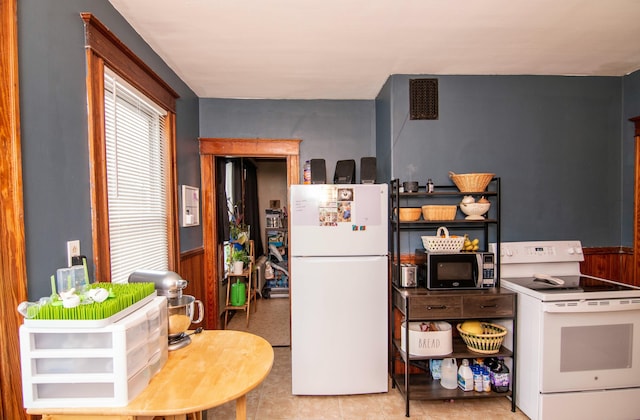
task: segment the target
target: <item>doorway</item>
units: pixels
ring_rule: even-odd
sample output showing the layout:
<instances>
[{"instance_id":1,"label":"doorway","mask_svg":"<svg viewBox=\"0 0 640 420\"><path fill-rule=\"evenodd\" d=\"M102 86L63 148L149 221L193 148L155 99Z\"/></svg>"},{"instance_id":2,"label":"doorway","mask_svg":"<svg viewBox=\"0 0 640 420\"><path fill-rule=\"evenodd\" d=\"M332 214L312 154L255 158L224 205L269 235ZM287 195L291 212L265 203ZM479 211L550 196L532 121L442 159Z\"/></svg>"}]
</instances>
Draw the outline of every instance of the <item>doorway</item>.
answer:
<instances>
[{"instance_id":1,"label":"doorway","mask_svg":"<svg viewBox=\"0 0 640 420\"><path fill-rule=\"evenodd\" d=\"M219 329L219 313L220 309L218 301L220 278L224 274L220 272L218 263L222 257L219 245L216 211L219 199L218 182L215 163L216 157L280 158L286 160L287 197L290 185L299 183L299 147L301 140L297 139L245 139L223 138L200 138L199 143L201 164L202 218L204 258L204 286L205 322L205 329Z\"/></svg>"}]
</instances>

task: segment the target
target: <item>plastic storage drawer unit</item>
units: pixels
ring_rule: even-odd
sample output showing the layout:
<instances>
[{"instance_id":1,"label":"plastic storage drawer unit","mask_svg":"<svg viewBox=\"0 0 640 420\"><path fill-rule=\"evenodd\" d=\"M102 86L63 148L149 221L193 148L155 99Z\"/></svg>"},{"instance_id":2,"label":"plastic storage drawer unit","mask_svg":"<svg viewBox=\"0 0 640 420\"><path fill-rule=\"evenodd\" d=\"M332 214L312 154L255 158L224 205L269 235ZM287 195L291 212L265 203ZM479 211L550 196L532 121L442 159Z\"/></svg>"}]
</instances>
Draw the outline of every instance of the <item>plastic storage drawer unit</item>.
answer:
<instances>
[{"instance_id":1,"label":"plastic storage drawer unit","mask_svg":"<svg viewBox=\"0 0 640 420\"><path fill-rule=\"evenodd\" d=\"M166 297L155 297L145 305L117 321L105 326L93 328L78 327L76 321L71 329L64 321L52 321L45 326L30 326L25 324L20 327L20 339L24 408L48 408L97 406L110 407L124 406L146 388L151 377L161 369L168 357L168 345L167 304Z\"/></svg>"}]
</instances>

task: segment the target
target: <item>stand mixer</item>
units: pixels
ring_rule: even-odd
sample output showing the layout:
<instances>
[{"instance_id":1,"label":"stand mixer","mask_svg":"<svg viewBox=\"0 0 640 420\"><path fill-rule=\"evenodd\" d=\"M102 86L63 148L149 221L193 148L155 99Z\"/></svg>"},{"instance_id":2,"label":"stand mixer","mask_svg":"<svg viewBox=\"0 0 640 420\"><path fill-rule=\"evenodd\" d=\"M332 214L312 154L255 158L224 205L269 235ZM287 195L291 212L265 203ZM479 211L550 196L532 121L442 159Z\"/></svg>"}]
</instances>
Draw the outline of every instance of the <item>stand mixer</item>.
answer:
<instances>
[{"instance_id":1,"label":"stand mixer","mask_svg":"<svg viewBox=\"0 0 640 420\"><path fill-rule=\"evenodd\" d=\"M202 327L197 328L193 333L187 334L186 332L192 323L200 323L204 317L204 307L201 301L190 295L183 295L182 290L187 287L188 282L180 277L177 273L170 271L138 270L129 275L128 283L154 283L158 296L167 296L168 322L168 350L173 351L184 347L191 343L190 335L202 332ZM195 305L198 305L198 318L194 320Z\"/></svg>"}]
</instances>

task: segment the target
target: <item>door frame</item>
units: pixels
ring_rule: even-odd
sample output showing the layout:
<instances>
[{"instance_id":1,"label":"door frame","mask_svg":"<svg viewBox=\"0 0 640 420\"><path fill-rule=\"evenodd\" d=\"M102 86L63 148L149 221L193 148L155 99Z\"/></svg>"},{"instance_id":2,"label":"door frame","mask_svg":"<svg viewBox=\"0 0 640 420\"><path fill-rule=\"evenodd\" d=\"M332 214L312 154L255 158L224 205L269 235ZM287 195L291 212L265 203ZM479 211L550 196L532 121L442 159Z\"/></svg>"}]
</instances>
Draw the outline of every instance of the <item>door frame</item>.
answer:
<instances>
[{"instance_id":1,"label":"door frame","mask_svg":"<svg viewBox=\"0 0 640 420\"><path fill-rule=\"evenodd\" d=\"M287 198L291 184L299 184L299 150L301 139L254 139L232 138L200 138L199 143L201 174L201 189L203 245L204 250L203 277L204 285L205 325L205 329L219 329L218 280L220 275L217 263L219 259L216 210L217 206L216 197L216 180L215 157L224 157L282 158L286 160L287 174Z\"/></svg>"},{"instance_id":2,"label":"door frame","mask_svg":"<svg viewBox=\"0 0 640 420\"><path fill-rule=\"evenodd\" d=\"M634 206L634 217L633 234L634 238L633 249L633 285L638 285L640 281L640 116L628 119L635 124L634 134L635 146L635 159Z\"/></svg>"},{"instance_id":3,"label":"door frame","mask_svg":"<svg viewBox=\"0 0 640 420\"><path fill-rule=\"evenodd\" d=\"M31 418L23 408L20 367L19 340L18 331L23 319L15 309L20 302L27 300L26 244L25 239L21 141L20 128L17 1L13 0L0 0L0 49L3 53L0 57L0 108L4 110L0 116L0 145L3 151L0 160L0 181L1 187L0 224L0 292L2 296L0 303L0 314L4 328L0 332L0 417L15 419Z\"/></svg>"}]
</instances>

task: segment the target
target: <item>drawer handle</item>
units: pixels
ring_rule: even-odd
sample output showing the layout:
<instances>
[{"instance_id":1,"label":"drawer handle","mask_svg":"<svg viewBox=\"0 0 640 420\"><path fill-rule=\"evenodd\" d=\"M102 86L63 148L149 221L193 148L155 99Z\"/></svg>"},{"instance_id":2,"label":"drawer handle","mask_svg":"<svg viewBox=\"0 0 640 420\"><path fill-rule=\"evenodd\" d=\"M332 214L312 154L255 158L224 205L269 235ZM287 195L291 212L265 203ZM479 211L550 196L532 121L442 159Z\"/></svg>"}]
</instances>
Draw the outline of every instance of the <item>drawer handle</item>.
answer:
<instances>
[{"instance_id":1,"label":"drawer handle","mask_svg":"<svg viewBox=\"0 0 640 420\"><path fill-rule=\"evenodd\" d=\"M427 310L438 309L446 309L446 306L444 305L437 305L435 306L426 306Z\"/></svg>"},{"instance_id":2,"label":"drawer handle","mask_svg":"<svg viewBox=\"0 0 640 420\"><path fill-rule=\"evenodd\" d=\"M488 308L496 308L499 306L496 304L492 304L494 305L481 305L479 306L483 309Z\"/></svg>"}]
</instances>

